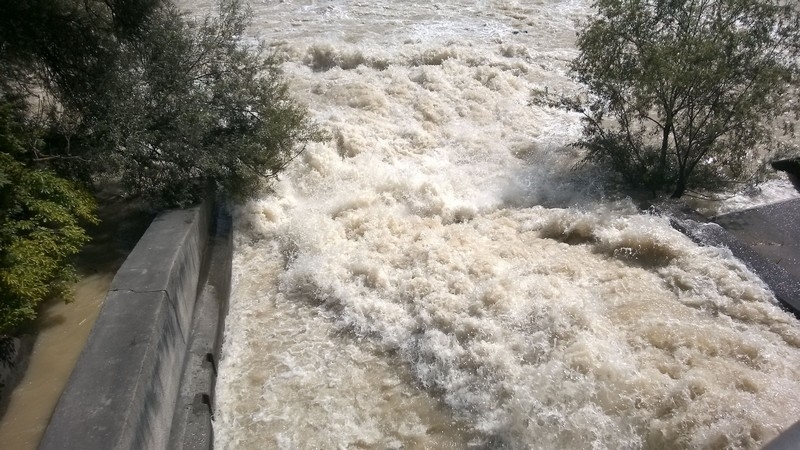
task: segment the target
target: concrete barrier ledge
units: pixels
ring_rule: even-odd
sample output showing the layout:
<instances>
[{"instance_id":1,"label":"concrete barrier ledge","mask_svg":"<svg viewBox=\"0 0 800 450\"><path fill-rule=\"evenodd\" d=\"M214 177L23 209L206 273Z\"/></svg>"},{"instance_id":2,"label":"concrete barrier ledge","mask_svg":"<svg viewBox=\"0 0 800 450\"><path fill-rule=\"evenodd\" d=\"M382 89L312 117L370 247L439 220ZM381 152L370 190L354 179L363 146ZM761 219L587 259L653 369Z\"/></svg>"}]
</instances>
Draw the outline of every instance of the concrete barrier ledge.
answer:
<instances>
[{"instance_id":1,"label":"concrete barrier ledge","mask_svg":"<svg viewBox=\"0 0 800 450\"><path fill-rule=\"evenodd\" d=\"M40 445L39 449L129 449L166 448L168 444L188 348L191 340L192 323L212 219L212 208L209 202L195 208L165 212L156 217L115 277L98 318L58 403Z\"/></svg>"}]
</instances>

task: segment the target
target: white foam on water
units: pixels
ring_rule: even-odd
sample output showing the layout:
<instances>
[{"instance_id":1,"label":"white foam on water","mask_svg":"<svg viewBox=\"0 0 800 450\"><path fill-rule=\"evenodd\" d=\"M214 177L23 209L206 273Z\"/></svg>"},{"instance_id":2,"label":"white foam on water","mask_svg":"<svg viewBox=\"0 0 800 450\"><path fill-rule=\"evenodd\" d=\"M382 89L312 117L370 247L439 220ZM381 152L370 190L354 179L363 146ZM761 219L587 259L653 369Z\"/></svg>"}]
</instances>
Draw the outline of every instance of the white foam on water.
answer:
<instances>
[{"instance_id":1,"label":"white foam on water","mask_svg":"<svg viewBox=\"0 0 800 450\"><path fill-rule=\"evenodd\" d=\"M309 146L275 184L273 193L236 209L234 284L216 393L215 448L757 448L800 417L800 352L800 328L793 317L780 310L768 289L725 249L699 247L671 228L666 219L640 214L628 200L610 197L602 189L602 173L570 170L581 155L568 146L581 132L577 117L528 105L532 88L571 88L565 69L572 56L575 27L588 13L588 5L579 1L418 3L412 2L254 1L252 36L266 40L281 59L295 95L329 133L330 140Z\"/></svg>"},{"instance_id":2,"label":"white foam on water","mask_svg":"<svg viewBox=\"0 0 800 450\"><path fill-rule=\"evenodd\" d=\"M687 202L702 214L709 216L721 215L790 200L800 198L800 193L791 180L788 174L784 172L777 172L768 180L750 188L725 195L721 195L719 199L695 198L688 197Z\"/></svg>"}]
</instances>

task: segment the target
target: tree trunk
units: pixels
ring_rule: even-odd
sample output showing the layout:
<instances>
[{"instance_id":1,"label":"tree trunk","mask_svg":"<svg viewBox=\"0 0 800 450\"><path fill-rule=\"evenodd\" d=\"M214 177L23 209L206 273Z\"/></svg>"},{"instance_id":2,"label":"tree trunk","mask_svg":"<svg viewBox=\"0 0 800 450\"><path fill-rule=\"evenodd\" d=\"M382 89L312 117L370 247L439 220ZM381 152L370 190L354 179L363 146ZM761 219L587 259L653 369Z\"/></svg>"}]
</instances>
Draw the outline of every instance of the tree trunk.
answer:
<instances>
[{"instance_id":1,"label":"tree trunk","mask_svg":"<svg viewBox=\"0 0 800 450\"><path fill-rule=\"evenodd\" d=\"M660 152L660 157L658 169L658 181L661 185L664 183L666 171L667 155L669 147L669 139L671 131L672 126L671 119L668 119L666 124L663 130L661 147Z\"/></svg>"},{"instance_id":2,"label":"tree trunk","mask_svg":"<svg viewBox=\"0 0 800 450\"><path fill-rule=\"evenodd\" d=\"M681 197L685 193L686 187L686 180L683 174L680 174L678 179L676 183L676 187L671 196L671 198L676 199Z\"/></svg>"}]
</instances>

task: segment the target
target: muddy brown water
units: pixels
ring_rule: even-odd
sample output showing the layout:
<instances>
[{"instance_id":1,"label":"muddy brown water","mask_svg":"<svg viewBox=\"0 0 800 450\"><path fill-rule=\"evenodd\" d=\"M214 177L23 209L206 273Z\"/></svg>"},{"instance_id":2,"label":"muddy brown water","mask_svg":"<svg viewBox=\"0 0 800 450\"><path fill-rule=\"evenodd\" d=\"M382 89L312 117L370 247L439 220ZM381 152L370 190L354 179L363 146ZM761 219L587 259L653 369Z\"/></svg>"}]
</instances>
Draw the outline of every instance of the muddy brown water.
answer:
<instances>
[{"instance_id":1,"label":"muddy brown water","mask_svg":"<svg viewBox=\"0 0 800 450\"><path fill-rule=\"evenodd\" d=\"M7 407L0 420L0 442L3 448L22 450L37 448L51 415L99 312L114 275L151 221L154 216L139 202L121 198L113 188L106 188L100 193L98 215L102 222L89 230L92 240L78 257L76 262L81 279L76 283L74 301L68 304L59 299L54 299L42 305L39 317L31 328L35 339L24 375L7 400Z\"/></svg>"}]
</instances>

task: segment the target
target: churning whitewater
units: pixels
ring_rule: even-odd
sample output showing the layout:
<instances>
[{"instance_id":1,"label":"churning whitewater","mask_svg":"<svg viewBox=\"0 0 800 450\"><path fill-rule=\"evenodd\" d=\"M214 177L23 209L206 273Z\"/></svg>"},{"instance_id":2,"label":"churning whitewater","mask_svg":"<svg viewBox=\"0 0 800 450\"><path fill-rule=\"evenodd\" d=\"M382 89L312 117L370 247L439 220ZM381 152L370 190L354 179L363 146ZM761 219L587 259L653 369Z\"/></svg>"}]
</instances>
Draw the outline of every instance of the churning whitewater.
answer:
<instances>
[{"instance_id":1,"label":"churning whitewater","mask_svg":"<svg viewBox=\"0 0 800 450\"><path fill-rule=\"evenodd\" d=\"M532 89L570 90L566 64L575 56L574 32L591 11L583 0L445 2L264 0L251 3L255 19L248 39L265 42L278 58L295 94L329 135L327 142L309 145L275 184L273 193L236 209L234 283L216 394L215 447L220 449L397 448L595 448L758 448L800 417L800 328L793 317L780 310L768 289L726 250L697 246L670 227L667 219L638 212L631 201L603 191L602 174L572 169L580 154L566 145L580 135L578 119L566 113L528 105ZM192 12L210 11L213 6L192 2Z\"/></svg>"}]
</instances>

